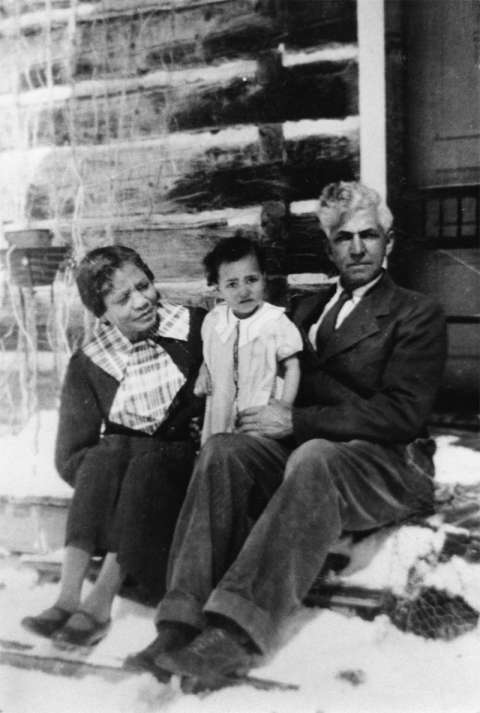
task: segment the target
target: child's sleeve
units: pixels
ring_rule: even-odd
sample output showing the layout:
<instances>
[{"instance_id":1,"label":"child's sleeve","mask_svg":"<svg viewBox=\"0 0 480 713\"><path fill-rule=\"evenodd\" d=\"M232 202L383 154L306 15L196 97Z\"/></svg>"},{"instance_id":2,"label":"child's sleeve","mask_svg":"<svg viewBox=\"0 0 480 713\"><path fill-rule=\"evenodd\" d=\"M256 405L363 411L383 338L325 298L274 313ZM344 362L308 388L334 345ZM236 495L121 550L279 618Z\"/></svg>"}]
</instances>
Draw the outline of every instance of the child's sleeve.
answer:
<instances>
[{"instance_id":1,"label":"child's sleeve","mask_svg":"<svg viewBox=\"0 0 480 713\"><path fill-rule=\"evenodd\" d=\"M303 347L303 343L301 335L298 329L288 317L283 314L279 320L279 335L277 347L277 360L280 362L302 351Z\"/></svg>"}]
</instances>

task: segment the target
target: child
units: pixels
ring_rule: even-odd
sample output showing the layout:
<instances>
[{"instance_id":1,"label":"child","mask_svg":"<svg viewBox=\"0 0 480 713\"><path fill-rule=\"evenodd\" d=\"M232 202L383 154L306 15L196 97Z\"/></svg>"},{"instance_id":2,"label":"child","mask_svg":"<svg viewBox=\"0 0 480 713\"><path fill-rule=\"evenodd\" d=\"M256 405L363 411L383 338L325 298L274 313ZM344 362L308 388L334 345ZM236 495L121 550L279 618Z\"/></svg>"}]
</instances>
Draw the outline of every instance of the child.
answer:
<instances>
[{"instance_id":1,"label":"child","mask_svg":"<svg viewBox=\"0 0 480 713\"><path fill-rule=\"evenodd\" d=\"M292 405L297 393L300 376L299 360L296 355L302 350L302 341L299 331L284 314L284 309L264 301L265 279L265 258L260 246L239 234L234 237L221 240L204 259L208 284L215 284L225 302L214 307L205 318L202 328L204 362L195 386L196 395L208 394L201 443L214 433L235 431L237 413L249 407L266 405L271 398L278 398Z\"/></svg>"}]
</instances>

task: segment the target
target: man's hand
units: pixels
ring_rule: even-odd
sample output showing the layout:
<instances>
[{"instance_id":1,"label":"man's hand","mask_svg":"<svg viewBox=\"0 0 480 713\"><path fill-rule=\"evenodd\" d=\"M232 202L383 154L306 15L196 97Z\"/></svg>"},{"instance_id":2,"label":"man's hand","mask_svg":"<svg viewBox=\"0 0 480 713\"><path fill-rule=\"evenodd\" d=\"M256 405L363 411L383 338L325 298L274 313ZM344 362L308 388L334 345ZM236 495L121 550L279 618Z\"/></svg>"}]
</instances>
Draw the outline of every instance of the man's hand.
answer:
<instances>
[{"instance_id":1,"label":"man's hand","mask_svg":"<svg viewBox=\"0 0 480 713\"><path fill-rule=\"evenodd\" d=\"M248 408L238 414L236 432L279 439L286 437L293 433L292 415L292 406L280 400L271 400L267 405L263 406Z\"/></svg>"},{"instance_id":2,"label":"man's hand","mask_svg":"<svg viewBox=\"0 0 480 713\"><path fill-rule=\"evenodd\" d=\"M194 395L200 397L205 395L207 396L212 394L212 386L210 374L208 368L205 363L202 363L194 386Z\"/></svg>"}]
</instances>

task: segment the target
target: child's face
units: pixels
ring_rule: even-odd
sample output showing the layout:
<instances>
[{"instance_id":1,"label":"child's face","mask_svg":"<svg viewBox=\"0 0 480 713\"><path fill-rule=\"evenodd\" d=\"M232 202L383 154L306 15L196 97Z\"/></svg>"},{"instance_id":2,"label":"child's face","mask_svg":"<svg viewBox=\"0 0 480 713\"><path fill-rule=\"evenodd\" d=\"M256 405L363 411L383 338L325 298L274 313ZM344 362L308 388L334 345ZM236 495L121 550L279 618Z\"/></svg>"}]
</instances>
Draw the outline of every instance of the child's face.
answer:
<instances>
[{"instance_id":1,"label":"child's face","mask_svg":"<svg viewBox=\"0 0 480 713\"><path fill-rule=\"evenodd\" d=\"M219 292L236 316L244 317L254 312L257 307L262 303L264 297L265 281L264 275L260 270L256 256L248 255L238 261L220 264L218 272L218 288Z\"/></svg>"}]
</instances>

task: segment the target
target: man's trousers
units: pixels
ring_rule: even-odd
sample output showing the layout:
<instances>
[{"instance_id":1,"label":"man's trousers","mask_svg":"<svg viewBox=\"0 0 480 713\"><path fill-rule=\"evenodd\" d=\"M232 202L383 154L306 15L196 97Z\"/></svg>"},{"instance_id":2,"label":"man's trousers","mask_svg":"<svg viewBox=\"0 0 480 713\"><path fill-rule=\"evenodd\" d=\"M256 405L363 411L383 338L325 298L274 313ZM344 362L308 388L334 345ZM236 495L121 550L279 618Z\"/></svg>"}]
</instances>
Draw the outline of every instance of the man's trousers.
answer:
<instances>
[{"instance_id":1,"label":"man's trousers","mask_svg":"<svg viewBox=\"0 0 480 713\"><path fill-rule=\"evenodd\" d=\"M177 524L170 555L166 594L157 611L157 620L182 622L203 629L209 614L220 614L232 620L246 631L261 651L268 650L279 627L302 601L322 567L329 550L343 532L369 530L431 509L433 492L431 460L424 467L412 461L409 449L404 446L385 446L359 440L341 443L317 439L306 442L292 453L276 440L237 434L219 434L210 438L201 451Z\"/></svg>"}]
</instances>

